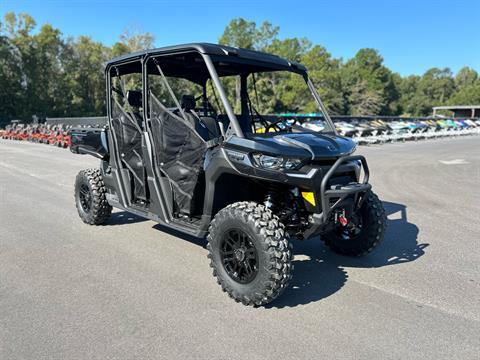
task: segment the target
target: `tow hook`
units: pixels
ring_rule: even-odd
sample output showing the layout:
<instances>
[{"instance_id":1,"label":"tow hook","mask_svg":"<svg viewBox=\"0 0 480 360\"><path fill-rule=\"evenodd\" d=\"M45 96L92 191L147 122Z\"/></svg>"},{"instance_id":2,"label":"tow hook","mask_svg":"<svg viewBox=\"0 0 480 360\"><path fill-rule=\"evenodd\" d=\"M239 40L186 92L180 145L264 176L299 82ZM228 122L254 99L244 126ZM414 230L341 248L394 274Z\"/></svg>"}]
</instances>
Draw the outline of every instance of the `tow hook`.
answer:
<instances>
[{"instance_id":1,"label":"tow hook","mask_svg":"<svg viewBox=\"0 0 480 360\"><path fill-rule=\"evenodd\" d=\"M341 212L336 212L335 215L335 223L340 223L340 225L344 227L347 226L348 222L347 218L345 216L345 210L344 210L340 213Z\"/></svg>"}]
</instances>

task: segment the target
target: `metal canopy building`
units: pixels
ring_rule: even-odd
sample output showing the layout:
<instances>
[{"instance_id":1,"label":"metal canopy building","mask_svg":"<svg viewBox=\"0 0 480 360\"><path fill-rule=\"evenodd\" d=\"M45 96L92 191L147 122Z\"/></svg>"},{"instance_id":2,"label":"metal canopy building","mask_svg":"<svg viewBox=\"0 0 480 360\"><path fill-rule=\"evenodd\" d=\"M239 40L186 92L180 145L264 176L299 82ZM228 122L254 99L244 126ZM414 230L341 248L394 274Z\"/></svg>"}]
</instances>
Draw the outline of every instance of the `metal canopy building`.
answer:
<instances>
[{"instance_id":1,"label":"metal canopy building","mask_svg":"<svg viewBox=\"0 0 480 360\"><path fill-rule=\"evenodd\" d=\"M456 106L443 106L433 107L433 117L437 116L437 111L448 111L453 112L453 116L456 118L475 118L480 117L480 105L458 105Z\"/></svg>"}]
</instances>

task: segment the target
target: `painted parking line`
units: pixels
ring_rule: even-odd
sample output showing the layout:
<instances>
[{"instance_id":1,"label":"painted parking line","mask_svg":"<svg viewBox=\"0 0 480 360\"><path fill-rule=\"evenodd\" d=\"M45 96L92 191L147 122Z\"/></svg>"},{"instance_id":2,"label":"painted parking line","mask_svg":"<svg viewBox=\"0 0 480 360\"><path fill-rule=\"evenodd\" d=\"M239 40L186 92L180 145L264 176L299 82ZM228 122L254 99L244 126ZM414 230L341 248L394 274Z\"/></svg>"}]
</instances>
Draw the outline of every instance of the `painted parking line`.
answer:
<instances>
[{"instance_id":1,"label":"painted parking line","mask_svg":"<svg viewBox=\"0 0 480 360\"><path fill-rule=\"evenodd\" d=\"M464 159L455 159L451 160L437 160L441 163L447 165L460 165L469 164L469 162Z\"/></svg>"}]
</instances>

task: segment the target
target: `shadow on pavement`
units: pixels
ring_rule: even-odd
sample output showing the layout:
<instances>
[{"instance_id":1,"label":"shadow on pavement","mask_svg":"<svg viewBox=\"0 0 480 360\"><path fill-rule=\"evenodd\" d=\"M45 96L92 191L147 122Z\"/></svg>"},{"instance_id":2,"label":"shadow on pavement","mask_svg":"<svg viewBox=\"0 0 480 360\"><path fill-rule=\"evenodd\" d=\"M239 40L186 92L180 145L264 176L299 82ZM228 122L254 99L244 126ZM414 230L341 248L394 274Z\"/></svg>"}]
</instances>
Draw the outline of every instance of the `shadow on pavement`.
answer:
<instances>
[{"instance_id":1,"label":"shadow on pavement","mask_svg":"<svg viewBox=\"0 0 480 360\"><path fill-rule=\"evenodd\" d=\"M106 226L115 225L123 225L141 222L146 221L148 221L148 219L144 218L128 212L124 211L120 211L116 212L113 212L107 221L104 225Z\"/></svg>"},{"instance_id":2,"label":"shadow on pavement","mask_svg":"<svg viewBox=\"0 0 480 360\"><path fill-rule=\"evenodd\" d=\"M424 249L430 244L418 244L417 240L419 229L415 224L409 222L407 216L407 210L405 205L388 202L382 202L389 219L385 239L373 252L362 258L351 258L335 254L328 249L319 238L302 241L294 240L293 244L295 257L293 261L294 268L293 277L290 287L275 301L267 306L267 308L275 308L292 307L318 301L331 295L340 290L349 278L345 268L349 267L358 268L376 268L410 262L415 260L425 254ZM136 223L149 220L123 211L113 213L106 225L116 225ZM166 227L157 223L153 228L205 248L207 242L205 238L197 238Z\"/></svg>"},{"instance_id":3,"label":"shadow on pavement","mask_svg":"<svg viewBox=\"0 0 480 360\"><path fill-rule=\"evenodd\" d=\"M121 225L125 225L147 221L151 221L149 219L141 217L126 211L118 211L112 213L110 217L104 225L105 226ZM207 243L206 239L198 238L178 231L162 225L158 223L151 227L157 230L176 237L180 238L184 240L205 248Z\"/></svg>"},{"instance_id":4,"label":"shadow on pavement","mask_svg":"<svg viewBox=\"0 0 480 360\"><path fill-rule=\"evenodd\" d=\"M186 234L171 228L164 226L160 224L157 224L152 227L155 229L176 237L177 237L190 242L203 248L206 248L207 242L206 238L200 238Z\"/></svg>"},{"instance_id":5,"label":"shadow on pavement","mask_svg":"<svg viewBox=\"0 0 480 360\"><path fill-rule=\"evenodd\" d=\"M418 244L417 240L419 229L415 224L408 222L406 209L405 205L387 202L382 202L389 218L387 221L388 225L384 241L373 252L362 258L351 258L338 255L328 250L323 244L319 238L293 242L295 258L293 262L295 268L291 285L277 300L267 306L276 308L291 307L321 300L333 294L341 289L348 279L348 273L343 269L347 267L364 268L375 268L405 263L416 260L424 254L424 249L430 244Z\"/></svg>"}]
</instances>

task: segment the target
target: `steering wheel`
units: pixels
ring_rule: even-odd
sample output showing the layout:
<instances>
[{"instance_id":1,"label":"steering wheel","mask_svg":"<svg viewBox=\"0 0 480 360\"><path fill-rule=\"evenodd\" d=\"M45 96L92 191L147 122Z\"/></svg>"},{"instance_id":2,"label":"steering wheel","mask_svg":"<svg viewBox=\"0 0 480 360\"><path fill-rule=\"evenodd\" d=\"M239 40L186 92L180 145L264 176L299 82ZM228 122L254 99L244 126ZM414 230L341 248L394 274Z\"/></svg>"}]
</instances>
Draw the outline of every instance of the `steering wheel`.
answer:
<instances>
[{"instance_id":1,"label":"steering wheel","mask_svg":"<svg viewBox=\"0 0 480 360\"><path fill-rule=\"evenodd\" d=\"M295 117L295 119L293 119L293 123L291 124L286 123L287 120L285 119L279 119L267 125L265 131L267 134L271 128L275 130L276 131L283 131L287 130L287 131L291 129L293 125L298 125L298 121ZM279 126L279 124L283 124L282 123L284 124L283 127Z\"/></svg>"},{"instance_id":2,"label":"steering wheel","mask_svg":"<svg viewBox=\"0 0 480 360\"><path fill-rule=\"evenodd\" d=\"M286 129L283 129L278 125L284 121L283 119L279 119L269 124L265 127L265 133L271 132L270 131L270 129L272 129L276 132L281 131Z\"/></svg>"},{"instance_id":3,"label":"steering wheel","mask_svg":"<svg viewBox=\"0 0 480 360\"><path fill-rule=\"evenodd\" d=\"M271 128L272 128L276 131L280 131L283 129L277 125L284 120L278 120L272 123L268 123L268 122L256 109L252 107L252 108L255 113L256 114L251 114L252 125L253 127L254 123L259 122L265 129L265 133L268 133ZM253 131L255 132L256 129L254 127Z\"/></svg>"}]
</instances>

